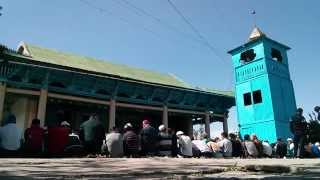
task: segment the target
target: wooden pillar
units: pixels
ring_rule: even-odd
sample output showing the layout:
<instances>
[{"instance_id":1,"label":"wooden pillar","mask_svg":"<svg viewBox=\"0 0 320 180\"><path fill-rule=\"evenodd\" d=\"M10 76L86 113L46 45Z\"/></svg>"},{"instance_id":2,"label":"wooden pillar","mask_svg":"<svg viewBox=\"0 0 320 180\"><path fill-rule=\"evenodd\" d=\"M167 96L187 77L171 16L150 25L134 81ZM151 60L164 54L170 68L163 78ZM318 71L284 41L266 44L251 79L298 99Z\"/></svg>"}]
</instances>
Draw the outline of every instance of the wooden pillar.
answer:
<instances>
[{"instance_id":1,"label":"wooden pillar","mask_svg":"<svg viewBox=\"0 0 320 180\"><path fill-rule=\"evenodd\" d=\"M223 122L223 131L227 133L228 133L228 121L227 123L228 118L229 117L225 116Z\"/></svg>"},{"instance_id":2,"label":"wooden pillar","mask_svg":"<svg viewBox=\"0 0 320 180\"><path fill-rule=\"evenodd\" d=\"M205 131L208 136L209 138L210 136L210 113L208 112L206 112L205 117Z\"/></svg>"},{"instance_id":3,"label":"wooden pillar","mask_svg":"<svg viewBox=\"0 0 320 180\"><path fill-rule=\"evenodd\" d=\"M168 128L168 108L165 104L163 107L162 123L166 128L167 130Z\"/></svg>"},{"instance_id":4,"label":"wooden pillar","mask_svg":"<svg viewBox=\"0 0 320 180\"><path fill-rule=\"evenodd\" d=\"M109 131L115 126L115 122L116 110L116 101L113 99L110 100L109 113Z\"/></svg>"},{"instance_id":5,"label":"wooden pillar","mask_svg":"<svg viewBox=\"0 0 320 180\"><path fill-rule=\"evenodd\" d=\"M188 127L188 132L187 133L185 132L186 135L190 136L191 139L193 136L193 125L192 118L189 119L187 119Z\"/></svg>"},{"instance_id":6,"label":"wooden pillar","mask_svg":"<svg viewBox=\"0 0 320 180\"><path fill-rule=\"evenodd\" d=\"M5 100L6 89L6 85L5 83L1 83L0 81L0 125L3 119L4 106Z\"/></svg>"},{"instance_id":7,"label":"wooden pillar","mask_svg":"<svg viewBox=\"0 0 320 180\"><path fill-rule=\"evenodd\" d=\"M39 99L38 108L37 118L40 120L41 124L41 126L43 126L45 121L46 113L46 107L47 103L48 91L47 89L41 89L40 91L40 95Z\"/></svg>"}]
</instances>

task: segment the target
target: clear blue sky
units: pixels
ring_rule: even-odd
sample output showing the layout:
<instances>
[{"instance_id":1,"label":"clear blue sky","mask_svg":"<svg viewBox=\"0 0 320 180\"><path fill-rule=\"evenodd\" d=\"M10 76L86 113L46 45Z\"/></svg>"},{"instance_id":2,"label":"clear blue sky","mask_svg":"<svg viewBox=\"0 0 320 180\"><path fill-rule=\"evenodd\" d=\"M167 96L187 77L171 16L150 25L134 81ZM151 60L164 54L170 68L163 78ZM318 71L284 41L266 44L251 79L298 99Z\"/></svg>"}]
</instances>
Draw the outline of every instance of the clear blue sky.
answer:
<instances>
[{"instance_id":1,"label":"clear blue sky","mask_svg":"<svg viewBox=\"0 0 320 180\"><path fill-rule=\"evenodd\" d=\"M305 1L291 0L270 0L266 1L240 0L225 0L221 1L209 0L171 0L184 14L209 42L215 49L215 53L207 47L195 40L197 37L194 33L173 10L166 0L127 0L159 19L171 28L162 25L150 18L140 14L131 9L126 8L122 0L88 0L94 5L106 10L102 12L96 9L91 8L79 0L57 0L53 1L33 0L26 1L10 0L2 0L0 4L3 8L0 18L0 43L16 48L18 42L25 41L37 45L108 60L115 62L167 73L172 73L189 83L198 86L229 90L233 89L233 77L230 56L225 52L244 43L253 27L253 19L249 12L255 8L257 25L270 37L293 48L288 52L291 74L295 90L297 105L305 108L306 112L310 112L315 105L319 105L320 99L318 95L320 91L319 78L320 61L317 54L320 50L320 26L319 22L320 16L320 1L314 0ZM237 125L234 110L232 110L229 127L234 130ZM220 125L213 124L215 130L222 129Z\"/></svg>"}]
</instances>

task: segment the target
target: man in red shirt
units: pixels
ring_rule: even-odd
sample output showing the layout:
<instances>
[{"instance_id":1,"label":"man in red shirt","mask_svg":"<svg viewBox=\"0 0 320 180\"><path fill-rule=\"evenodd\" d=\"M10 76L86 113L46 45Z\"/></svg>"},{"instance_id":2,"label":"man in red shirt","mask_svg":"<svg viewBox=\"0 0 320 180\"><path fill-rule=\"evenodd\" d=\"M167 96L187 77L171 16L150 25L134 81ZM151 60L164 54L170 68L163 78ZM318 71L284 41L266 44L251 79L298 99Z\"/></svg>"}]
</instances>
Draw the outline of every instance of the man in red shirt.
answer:
<instances>
[{"instance_id":1,"label":"man in red shirt","mask_svg":"<svg viewBox=\"0 0 320 180\"><path fill-rule=\"evenodd\" d=\"M40 128L40 120L38 119L33 119L32 122L31 127L27 129L26 130L24 135L25 139L26 151L28 154L28 155L35 156L39 156L42 154L44 138L44 130L41 126Z\"/></svg>"},{"instance_id":2,"label":"man in red shirt","mask_svg":"<svg viewBox=\"0 0 320 180\"><path fill-rule=\"evenodd\" d=\"M68 144L70 129L64 126L57 126L53 127L49 127L48 130L48 150L49 156L63 156L64 154L64 150L67 144Z\"/></svg>"},{"instance_id":3,"label":"man in red shirt","mask_svg":"<svg viewBox=\"0 0 320 180\"><path fill-rule=\"evenodd\" d=\"M68 143L69 139L70 128L69 128L62 123L64 121L64 113L62 112L58 112L57 115L57 119L56 123L52 124L51 127L48 128L48 150L49 156L57 157L65 155L64 154L64 150L66 147Z\"/></svg>"}]
</instances>

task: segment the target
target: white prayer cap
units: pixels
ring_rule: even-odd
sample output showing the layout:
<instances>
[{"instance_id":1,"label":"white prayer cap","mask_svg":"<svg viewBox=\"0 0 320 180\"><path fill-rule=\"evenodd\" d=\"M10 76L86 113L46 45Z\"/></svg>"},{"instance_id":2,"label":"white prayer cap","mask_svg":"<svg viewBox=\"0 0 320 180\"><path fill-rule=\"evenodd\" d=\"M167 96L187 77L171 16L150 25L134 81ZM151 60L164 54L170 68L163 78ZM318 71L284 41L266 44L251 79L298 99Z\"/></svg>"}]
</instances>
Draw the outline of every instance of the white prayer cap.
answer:
<instances>
[{"instance_id":1,"label":"white prayer cap","mask_svg":"<svg viewBox=\"0 0 320 180\"><path fill-rule=\"evenodd\" d=\"M60 125L63 126L70 126L70 125L67 121L63 121L63 123L62 121Z\"/></svg>"},{"instance_id":2,"label":"white prayer cap","mask_svg":"<svg viewBox=\"0 0 320 180\"><path fill-rule=\"evenodd\" d=\"M177 136L182 135L185 133L182 131L178 131L176 134Z\"/></svg>"},{"instance_id":3,"label":"white prayer cap","mask_svg":"<svg viewBox=\"0 0 320 180\"><path fill-rule=\"evenodd\" d=\"M131 123L126 123L124 127L125 129L129 127L132 128L133 127Z\"/></svg>"},{"instance_id":4,"label":"white prayer cap","mask_svg":"<svg viewBox=\"0 0 320 180\"><path fill-rule=\"evenodd\" d=\"M164 131L165 130L165 126L163 125L164 124L160 125L158 129L160 130L158 131Z\"/></svg>"}]
</instances>

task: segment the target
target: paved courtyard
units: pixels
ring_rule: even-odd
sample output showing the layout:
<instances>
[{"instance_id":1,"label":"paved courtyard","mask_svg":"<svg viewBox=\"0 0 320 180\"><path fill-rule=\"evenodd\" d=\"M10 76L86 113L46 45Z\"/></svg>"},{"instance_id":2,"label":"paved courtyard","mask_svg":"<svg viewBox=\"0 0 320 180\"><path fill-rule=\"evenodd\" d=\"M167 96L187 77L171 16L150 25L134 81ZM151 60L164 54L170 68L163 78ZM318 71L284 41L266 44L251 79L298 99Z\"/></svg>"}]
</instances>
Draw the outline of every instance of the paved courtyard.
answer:
<instances>
[{"instance_id":1,"label":"paved courtyard","mask_svg":"<svg viewBox=\"0 0 320 180\"><path fill-rule=\"evenodd\" d=\"M255 179L265 178L270 179L290 179L313 178L320 179L320 160L316 159L192 159L164 158L152 158L132 159L118 158L120 159L98 158L83 158L79 159L0 159L0 179L201 179L205 178L212 179L223 179L227 178L236 179L246 179L250 178Z\"/></svg>"}]
</instances>

